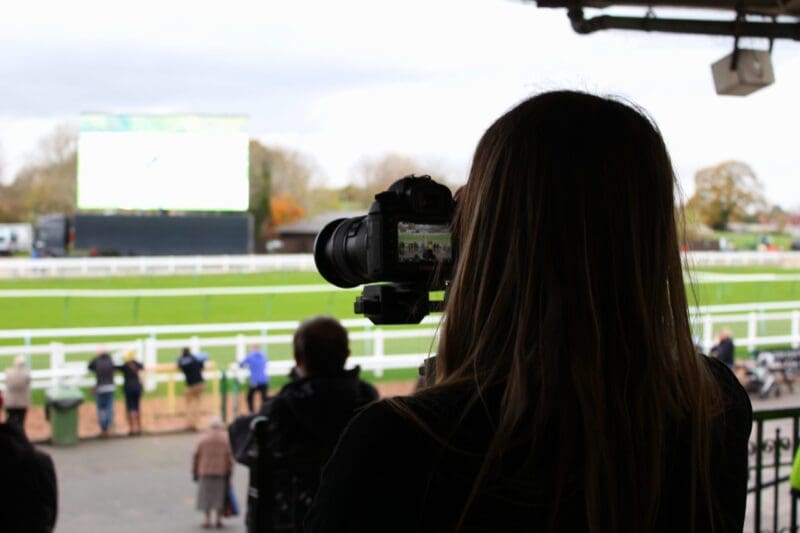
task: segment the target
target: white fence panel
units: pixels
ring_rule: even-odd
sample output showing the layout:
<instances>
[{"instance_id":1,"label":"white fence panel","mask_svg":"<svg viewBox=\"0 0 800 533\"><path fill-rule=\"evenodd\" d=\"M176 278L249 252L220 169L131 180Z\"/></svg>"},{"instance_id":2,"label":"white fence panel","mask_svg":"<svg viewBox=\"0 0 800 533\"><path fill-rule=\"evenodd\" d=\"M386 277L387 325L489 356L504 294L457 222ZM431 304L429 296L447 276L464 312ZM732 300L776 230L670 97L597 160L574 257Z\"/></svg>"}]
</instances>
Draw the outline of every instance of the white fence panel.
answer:
<instances>
[{"instance_id":1,"label":"white fence panel","mask_svg":"<svg viewBox=\"0 0 800 533\"><path fill-rule=\"evenodd\" d=\"M245 355L247 345L260 345L269 353L271 347L291 347L293 333L298 325L297 321L230 324L207 324L14 330L0 331L0 339L19 339L19 344L0 346L0 368L8 367L11 357L22 353L27 356L48 357L50 368L33 370L34 388L44 388L62 381L84 385L92 385L92 377L88 375L85 362L70 361L70 356L93 354L100 343L115 354L133 349L148 369L157 366L159 350L177 351L186 345L199 352L210 348L228 348L238 361ZM710 349L719 330L723 328L735 330L734 338L737 344L752 350L762 346L775 345L800 346L800 301L775 305L758 303L701 308L692 314L691 322L698 341L706 352ZM391 328L374 327L367 319L344 320L351 342L364 342L366 355L350 357L348 361L350 367L357 364L381 377L386 369L418 368L429 354L435 352L440 316L428 316L422 321L423 327ZM422 353L386 354L387 343L396 339L418 339L425 343ZM270 375L286 375L294 362L290 359L272 359L268 370ZM170 373L145 374L146 387L151 390L159 383L169 379ZM244 379L247 373L234 365L227 370L237 378ZM126 335L131 338L113 341L107 339ZM4 374L0 373L0 388L4 382ZM72 338L80 338L80 342L67 342Z\"/></svg>"},{"instance_id":2,"label":"white fence panel","mask_svg":"<svg viewBox=\"0 0 800 533\"><path fill-rule=\"evenodd\" d=\"M265 255L167 256L111 257L23 258L8 258L0 259L0 278L92 277L111 276L194 274L251 272L294 271L316 271L312 254L271 254Z\"/></svg>"},{"instance_id":3,"label":"white fence panel","mask_svg":"<svg viewBox=\"0 0 800 533\"><path fill-rule=\"evenodd\" d=\"M111 257L22 258L0 258L0 278L85 277L143 275L162 275L286 271L316 271L312 254L270 254L262 255L167 256ZM776 252L706 252L694 251L683 253L685 264L691 267L738 266L791 266L800 267L800 251Z\"/></svg>"}]
</instances>

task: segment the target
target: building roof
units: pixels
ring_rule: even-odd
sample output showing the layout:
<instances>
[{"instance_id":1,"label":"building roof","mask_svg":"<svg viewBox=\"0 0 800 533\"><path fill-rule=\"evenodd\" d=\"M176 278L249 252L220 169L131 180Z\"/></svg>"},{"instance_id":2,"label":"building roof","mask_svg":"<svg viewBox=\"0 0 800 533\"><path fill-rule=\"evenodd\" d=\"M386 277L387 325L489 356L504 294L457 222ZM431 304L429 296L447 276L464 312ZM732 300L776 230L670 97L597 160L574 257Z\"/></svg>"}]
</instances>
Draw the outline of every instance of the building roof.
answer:
<instances>
[{"instance_id":1,"label":"building roof","mask_svg":"<svg viewBox=\"0 0 800 533\"><path fill-rule=\"evenodd\" d=\"M605 8L615 6L663 7L684 8L698 8L732 10L740 9L748 13L770 15L800 15L800 0L785 0L781 1L773 0L645 0L586 0L582 1L570 0L536 0L539 7L582 7Z\"/></svg>"},{"instance_id":2,"label":"building roof","mask_svg":"<svg viewBox=\"0 0 800 533\"><path fill-rule=\"evenodd\" d=\"M365 215L366 213L362 211L357 212L353 211L333 211L320 214L310 219L300 221L282 226L277 228L277 232L280 236L289 235L315 235L330 222L339 219L356 217Z\"/></svg>"}]
</instances>

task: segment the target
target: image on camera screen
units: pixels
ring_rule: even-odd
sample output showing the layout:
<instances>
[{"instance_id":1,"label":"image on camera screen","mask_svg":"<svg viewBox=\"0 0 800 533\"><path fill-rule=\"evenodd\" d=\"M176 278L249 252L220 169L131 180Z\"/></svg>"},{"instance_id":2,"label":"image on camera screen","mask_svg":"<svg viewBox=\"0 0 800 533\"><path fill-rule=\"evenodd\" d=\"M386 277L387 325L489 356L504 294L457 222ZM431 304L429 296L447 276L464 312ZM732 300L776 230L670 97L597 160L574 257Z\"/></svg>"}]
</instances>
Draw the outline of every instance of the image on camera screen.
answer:
<instances>
[{"instance_id":1,"label":"image on camera screen","mask_svg":"<svg viewBox=\"0 0 800 533\"><path fill-rule=\"evenodd\" d=\"M397 226L398 238L398 262L403 263L415 263L448 261L452 259L452 248L450 230L449 226L445 224L420 224L408 222L398 222Z\"/></svg>"}]
</instances>

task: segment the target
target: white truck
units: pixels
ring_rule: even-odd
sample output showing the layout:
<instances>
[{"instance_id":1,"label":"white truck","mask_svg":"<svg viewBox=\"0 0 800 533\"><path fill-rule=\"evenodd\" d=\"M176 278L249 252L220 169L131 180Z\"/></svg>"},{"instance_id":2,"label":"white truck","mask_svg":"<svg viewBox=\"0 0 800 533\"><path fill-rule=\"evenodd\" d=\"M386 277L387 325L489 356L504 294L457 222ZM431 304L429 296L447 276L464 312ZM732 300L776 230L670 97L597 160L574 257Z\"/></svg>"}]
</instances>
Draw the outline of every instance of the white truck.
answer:
<instances>
[{"instance_id":1,"label":"white truck","mask_svg":"<svg viewBox=\"0 0 800 533\"><path fill-rule=\"evenodd\" d=\"M0 225L0 255L7 256L13 255L17 250L17 235L13 228L9 226Z\"/></svg>"}]
</instances>

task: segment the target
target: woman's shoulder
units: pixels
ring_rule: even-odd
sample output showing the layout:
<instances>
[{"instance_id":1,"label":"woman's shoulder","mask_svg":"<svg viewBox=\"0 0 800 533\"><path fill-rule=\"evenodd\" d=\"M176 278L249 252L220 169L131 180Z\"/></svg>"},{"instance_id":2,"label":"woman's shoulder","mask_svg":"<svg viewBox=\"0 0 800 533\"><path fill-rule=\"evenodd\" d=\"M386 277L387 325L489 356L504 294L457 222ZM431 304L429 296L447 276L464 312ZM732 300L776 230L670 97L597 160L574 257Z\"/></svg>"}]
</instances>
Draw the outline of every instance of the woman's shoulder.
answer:
<instances>
[{"instance_id":1,"label":"woman's shoulder","mask_svg":"<svg viewBox=\"0 0 800 533\"><path fill-rule=\"evenodd\" d=\"M359 412L350 424L355 431L364 428L380 428L388 436L424 434L426 427L434 429L449 422L462 413L471 396L469 387L452 386L454 387L435 387L407 396L394 397L373 402Z\"/></svg>"},{"instance_id":2,"label":"woman's shoulder","mask_svg":"<svg viewBox=\"0 0 800 533\"><path fill-rule=\"evenodd\" d=\"M414 411L408 409L412 404L409 397L396 397L387 399L378 400L369 404L358 412L349 423L345 431L352 438L356 438L364 442L370 442L381 441L387 445L398 443L397 439L404 439L418 433L419 429L408 415Z\"/></svg>"},{"instance_id":3,"label":"woman's shoulder","mask_svg":"<svg viewBox=\"0 0 800 533\"><path fill-rule=\"evenodd\" d=\"M718 386L721 393L722 405L724 411L723 415L726 421L732 421L749 433L752 420L752 406L748 395L736 376L729 367L715 358L702 356L705 362L706 367Z\"/></svg>"}]
</instances>

